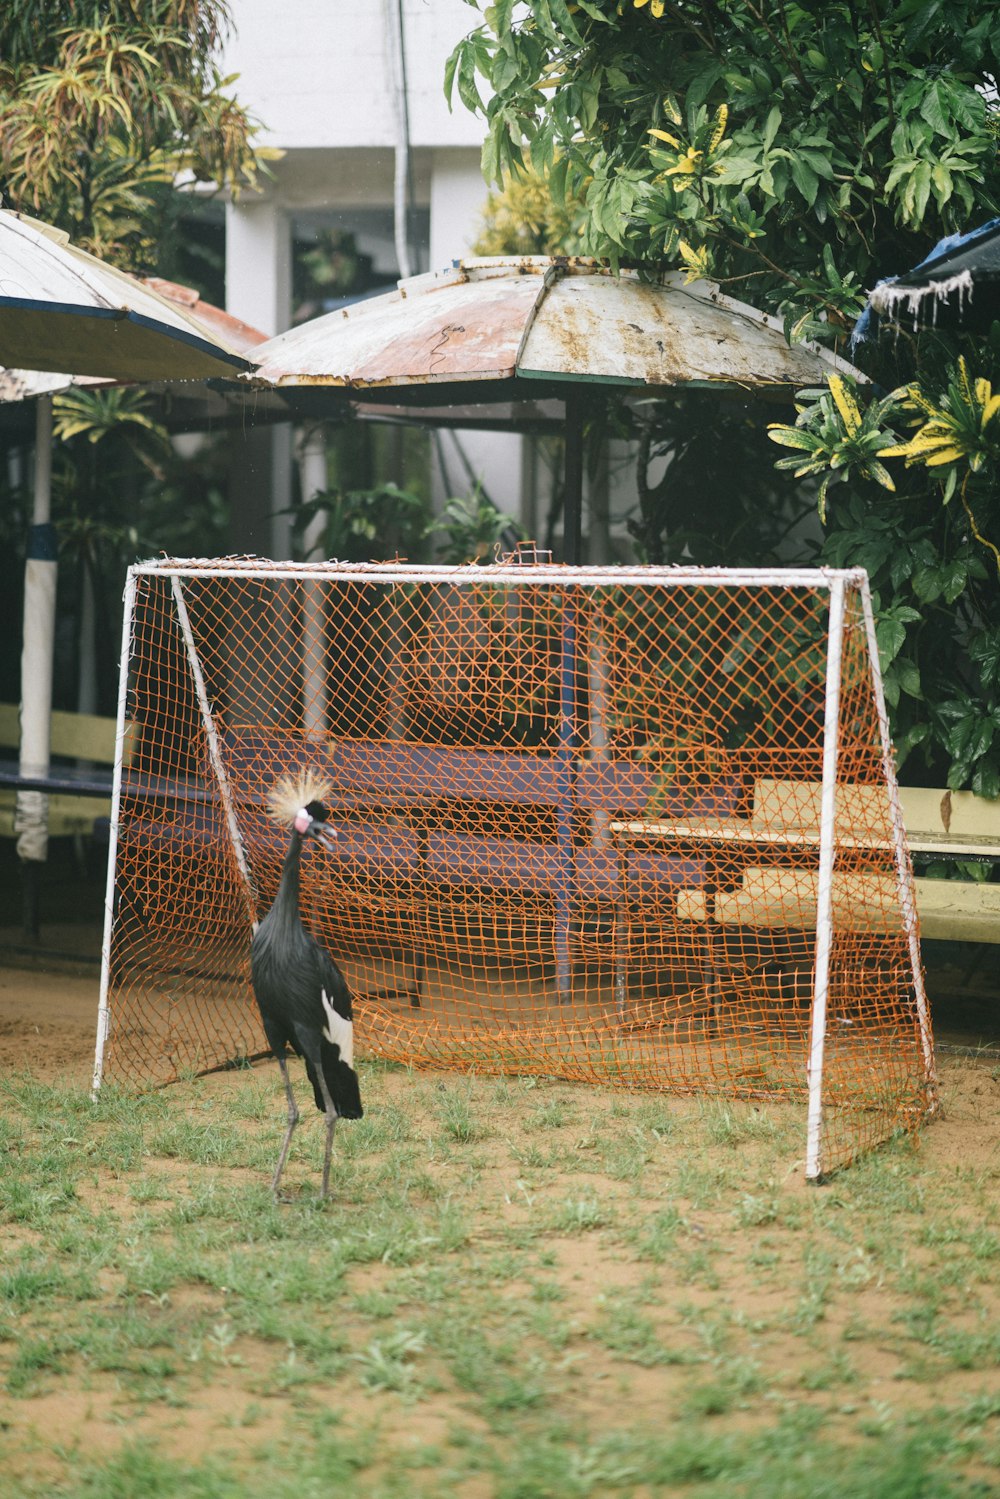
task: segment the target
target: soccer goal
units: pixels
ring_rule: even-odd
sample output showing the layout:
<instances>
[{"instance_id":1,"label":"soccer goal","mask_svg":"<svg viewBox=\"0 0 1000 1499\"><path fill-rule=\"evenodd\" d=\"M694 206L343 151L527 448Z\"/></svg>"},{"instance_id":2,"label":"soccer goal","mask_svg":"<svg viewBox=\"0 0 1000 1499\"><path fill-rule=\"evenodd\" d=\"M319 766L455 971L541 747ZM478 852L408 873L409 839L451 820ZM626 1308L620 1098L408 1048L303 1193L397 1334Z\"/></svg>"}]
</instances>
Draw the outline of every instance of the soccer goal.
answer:
<instances>
[{"instance_id":1,"label":"soccer goal","mask_svg":"<svg viewBox=\"0 0 1000 1499\"><path fill-rule=\"evenodd\" d=\"M266 791L278 776L310 766L324 777L336 846L309 856L302 876L302 919L342 966L354 992L360 1053L425 1066L558 1076L591 1083L802 1103L806 1175L814 1179L923 1118L935 1107L933 1044L923 984L913 880L894 773L867 580L863 571L566 567L514 557L490 566L291 564L244 558L154 561L130 568L127 584L106 923L95 1074L139 1087L230 1064L265 1051L248 975L251 930L276 893L285 841L266 813Z\"/></svg>"}]
</instances>

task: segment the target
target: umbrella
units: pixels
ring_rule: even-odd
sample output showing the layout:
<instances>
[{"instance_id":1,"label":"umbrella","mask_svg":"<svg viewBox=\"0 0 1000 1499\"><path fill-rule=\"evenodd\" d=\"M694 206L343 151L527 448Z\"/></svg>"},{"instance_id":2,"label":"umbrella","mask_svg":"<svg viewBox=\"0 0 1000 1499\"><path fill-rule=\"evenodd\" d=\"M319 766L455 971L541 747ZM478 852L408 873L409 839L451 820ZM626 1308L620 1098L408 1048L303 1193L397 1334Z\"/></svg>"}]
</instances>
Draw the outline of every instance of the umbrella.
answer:
<instances>
[{"instance_id":1,"label":"umbrella","mask_svg":"<svg viewBox=\"0 0 1000 1499\"><path fill-rule=\"evenodd\" d=\"M439 421L446 411L498 410L520 423L544 423L555 405L565 434L564 559L573 565L581 560L585 416L590 401L611 389L634 399L681 388L769 395L787 401L795 389L824 382L831 372L859 374L836 356L812 344L788 345L781 322L733 299L709 282L689 283L682 273L656 280L629 270L618 273L590 258L461 259L445 271L402 280L396 291L306 322L255 350L256 369L246 380L294 401L297 395L349 397L360 411L398 407L418 409L425 420ZM575 609L568 603L561 615L560 688L567 723L575 722L581 681L581 646ZM562 944L557 962L560 989L568 987L568 949ZM567 740L568 783L574 787L572 743ZM601 647L596 644L591 669L600 675Z\"/></svg>"},{"instance_id":2,"label":"umbrella","mask_svg":"<svg viewBox=\"0 0 1000 1499\"><path fill-rule=\"evenodd\" d=\"M254 352L257 369L246 377L254 386L278 391L292 404L297 396L346 395L367 412L388 406L419 407L426 421L475 406L533 413L541 423L554 401L559 403L566 435L565 560L580 560L583 426L588 396L612 386L633 397L671 388L702 388L770 395L786 400L794 389L822 382L832 371L865 378L839 357L813 344L788 345L779 321L731 298L710 282L687 283L679 272L655 281L628 270L616 274L600 262L584 258L458 259L445 271L402 280L395 291L311 320L267 342Z\"/></svg>"},{"instance_id":3,"label":"umbrella","mask_svg":"<svg viewBox=\"0 0 1000 1499\"><path fill-rule=\"evenodd\" d=\"M0 210L0 357L17 359L30 367L0 369L0 405L15 406L35 398L35 467L33 509L26 564L21 681L21 733L18 779L43 784L48 779L57 546L50 516L52 396L68 389L156 381L160 391L195 388L204 404L212 398L206 386L164 385L166 379L189 380L247 369L251 350L266 339L264 334L201 299L194 290L160 279L138 280L70 247L65 235ZM29 931L37 931L37 865L47 857L47 804L43 790L19 787L14 821L26 876L25 919ZM76 296L73 306L54 299ZM92 294L89 307L78 299Z\"/></svg>"},{"instance_id":4,"label":"umbrella","mask_svg":"<svg viewBox=\"0 0 1000 1499\"><path fill-rule=\"evenodd\" d=\"M0 210L0 364L15 368L107 377L119 380L196 379L235 374L248 367L248 360L175 301L160 295L154 288L72 246L63 232L8 210Z\"/></svg>"},{"instance_id":5,"label":"umbrella","mask_svg":"<svg viewBox=\"0 0 1000 1499\"><path fill-rule=\"evenodd\" d=\"M141 380L144 391L154 397L157 420L171 431L246 422L249 405L254 419L262 415L269 421L289 420L289 415L279 397L251 391L231 378L184 380L162 378ZM0 368L0 424L6 431L22 433L29 441L36 421L27 403L42 395L60 395L72 389L92 389L139 382L120 376L112 378L26 368ZM129 278L195 319L208 336L224 344L244 361L244 367L252 361L253 352L269 336L200 297L195 289L157 277Z\"/></svg>"},{"instance_id":6,"label":"umbrella","mask_svg":"<svg viewBox=\"0 0 1000 1499\"><path fill-rule=\"evenodd\" d=\"M881 280L872 291L852 336L852 347L875 336L880 315L897 323L906 319L914 330L927 323L973 331L986 331L1000 315L1000 218L994 218L975 229L941 239L925 259L905 274Z\"/></svg>"}]
</instances>

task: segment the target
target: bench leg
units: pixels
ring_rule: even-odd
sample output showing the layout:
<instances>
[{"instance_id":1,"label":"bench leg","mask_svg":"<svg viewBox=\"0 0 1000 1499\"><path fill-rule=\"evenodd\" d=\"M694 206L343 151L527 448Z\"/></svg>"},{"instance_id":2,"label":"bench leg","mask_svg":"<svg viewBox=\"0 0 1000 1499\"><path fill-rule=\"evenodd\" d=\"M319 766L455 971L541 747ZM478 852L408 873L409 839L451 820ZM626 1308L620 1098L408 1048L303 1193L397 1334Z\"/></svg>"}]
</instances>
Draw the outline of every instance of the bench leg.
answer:
<instances>
[{"instance_id":1,"label":"bench leg","mask_svg":"<svg viewBox=\"0 0 1000 1499\"><path fill-rule=\"evenodd\" d=\"M710 926L707 922L704 929L702 972L704 986L711 1013L717 1027L721 1021L721 1009L722 989L718 964L716 956L714 936Z\"/></svg>"},{"instance_id":2,"label":"bench leg","mask_svg":"<svg viewBox=\"0 0 1000 1499\"><path fill-rule=\"evenodd\" d=\"M40 934L40 896L42 863L37 860L23 860L22 865L22 918L24 935L36 941Z\"/></svg>"},{"instance_id":3,"label":"bench leg","mask_svg":"<svg viewBox=\"0 0 1000 1499\"><path fill-rule=\"evenodd\" d=\"M414 987L409 999L410 1008L421 1008L421 991L425 977L425 965L423 959L420 955L415 955L413 978Z\"/></svg>"},{"instance_id":4,"label":"bench leg","mask_svg":"<svg viewBox=\"0 0 1000 1499\"><path fill-rule=\"evenodd\" d=\"M620 953L616 955L615 970L615 1000L616 1010L620 1019L624 1018L627 1002L627 971L624 956Z\"/></svg>"}]
</instances>

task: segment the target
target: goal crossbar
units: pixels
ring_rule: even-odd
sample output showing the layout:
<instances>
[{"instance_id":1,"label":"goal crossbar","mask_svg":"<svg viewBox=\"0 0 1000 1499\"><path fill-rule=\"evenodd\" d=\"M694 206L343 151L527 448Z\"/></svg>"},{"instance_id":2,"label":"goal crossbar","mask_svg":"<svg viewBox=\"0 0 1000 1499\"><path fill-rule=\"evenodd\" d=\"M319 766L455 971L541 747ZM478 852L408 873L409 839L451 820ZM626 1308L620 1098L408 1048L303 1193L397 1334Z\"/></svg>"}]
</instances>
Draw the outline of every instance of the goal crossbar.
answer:
<instances>
[{"instance_id":1,"label":"goal crossbar","mask_svg":"<svg viewBox=\"0 0 1000 1499\"><path fill-rule=\"evenodd\" d=\"M814 1180L900 1128L914 1128L936 1105L933 1043L921 962L911 863L905 839L867 578L861 569L578 568L507 561L490 566L312 563L230 558L153 560L128 570L94 1090L107 1075L142 1085L264 1051L249 984L248 938L273 895L283 848L263 809L274 777L313 764L328 778L338 852L325 869L312 861L303 883L303 917L344 966L357 997L359 1039L372 1053L427 1065L548 1073L612 1084L804 1101L807 1177Z\"/></svg>"}]
</instances>

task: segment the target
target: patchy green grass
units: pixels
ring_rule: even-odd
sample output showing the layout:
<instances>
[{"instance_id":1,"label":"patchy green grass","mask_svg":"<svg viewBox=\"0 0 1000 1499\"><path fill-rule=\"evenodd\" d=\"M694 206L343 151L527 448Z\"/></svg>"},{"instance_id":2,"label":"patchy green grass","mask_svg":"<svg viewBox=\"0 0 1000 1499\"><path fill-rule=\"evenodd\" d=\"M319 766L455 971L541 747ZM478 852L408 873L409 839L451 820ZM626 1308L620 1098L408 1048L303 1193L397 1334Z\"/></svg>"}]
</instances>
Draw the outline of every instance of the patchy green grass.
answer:
<instances>
[{"instance_id":1,"label":"patchy green grass","mask_svg":"<svg viewBox=\"0 0 1000 1499\"><path fill-rule=\"evenodd\" d=\"M950 1063L944 1080L950 1123L929 1128L920 1147L897 1141L817 1189L802 1183L803 1116L793 1108L658 1098L553 1082L428 1073L363 1063L366 1119L337 1130L332 1201L317 1202L323 1123L311 1113L297 1134L286 1178L290 1201L276 1206L267 1188L284 1127L284 1095L274 1066L226 1074L138 1097L106 1089L99 1101L26 1075L0 1079L0 1483L5 1499L349 1499L574 1499L675 1494L710 1499L986 1499L1000 1488L1000 1070L976 1060Z\"/></svg>"}]
</instances>

